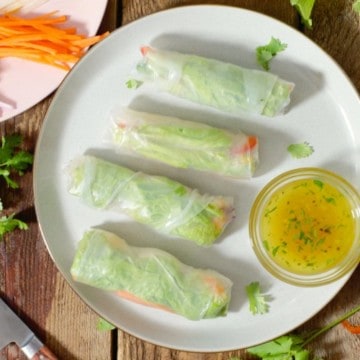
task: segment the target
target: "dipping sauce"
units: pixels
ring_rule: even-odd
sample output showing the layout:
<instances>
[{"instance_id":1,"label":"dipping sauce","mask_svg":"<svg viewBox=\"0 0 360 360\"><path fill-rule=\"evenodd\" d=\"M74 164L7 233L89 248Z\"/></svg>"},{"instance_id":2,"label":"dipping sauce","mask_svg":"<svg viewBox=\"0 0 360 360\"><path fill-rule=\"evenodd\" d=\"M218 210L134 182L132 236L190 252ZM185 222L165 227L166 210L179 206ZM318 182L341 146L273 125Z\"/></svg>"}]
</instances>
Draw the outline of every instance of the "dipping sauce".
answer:
<instances>
[{"instance_id":1,"label":"dipping sauce","mask_svg":"<svg viewBox=\"0 0 360 360\"><path fill-rule=\"evenodd\" d=\"M301 274L311 274L323 272L337 265L345 258L352 246L355 238L356 221L352 213L352 206L342 192L333 186L320 180L308 178L299 180L286 184L273 193L271 197L265 205L260 220L260 230L265 249L277 264L289 271Z\"/></svg>"},{"instance_id":2,"label":"dipping sauce","mask_svg":"<svg viewBox=\"0 0 360 360\"><path fill-rule=\"evenodd\" d=\"M332 282L348 274L356 268L360 261L360 192L345 179L339 175L325 169L313 167L305 167L287 171L277 176L270 181L260 190L253 203L250 214L249 223L249 233L254 252L262 266L272 275L283 281L299 286L318 286Z\"/></svg>"}]
</instances>

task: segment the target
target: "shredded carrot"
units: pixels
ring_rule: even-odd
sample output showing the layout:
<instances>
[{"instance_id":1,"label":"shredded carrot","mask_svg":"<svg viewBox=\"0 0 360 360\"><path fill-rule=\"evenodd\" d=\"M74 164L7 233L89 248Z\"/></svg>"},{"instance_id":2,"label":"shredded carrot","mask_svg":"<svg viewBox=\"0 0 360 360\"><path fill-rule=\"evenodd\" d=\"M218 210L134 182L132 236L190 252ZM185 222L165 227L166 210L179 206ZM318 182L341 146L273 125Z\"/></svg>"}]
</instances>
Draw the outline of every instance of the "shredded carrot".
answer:
<instances>
[{"instance_id":1,"label":"shredded carrot","mask_svg":"<svg viewBox=\"0 0 360 360\"><path fill-rule=\"evenodd\" d=\"M212 289L215 293L216 294L221 296L221 295L225 293L225 289L222 283L217 279L213 277L209 276L205 276L204 280Z\"/></svg>"},{"instance_id":2,"label":"shredded carrot","mask_svg":"<svg viewBox=\"0 0 360 360\"><path fill-rule=\"evenodd\" d=\"M144 46L140 48L141 53L143 56L147 56L146 55L150 49L150 47L148 46Z\"/></svg>"},{"instance_id":3,"label":"shredded carrot","mask_svg":"<svg viewBox=\"0 0 360 360\"><path fill-rule=\"evenodd\" d=\"M64 15L56 16L56 11L31 18L24 18L8 14L0 16L0 59L6 57L16 57L38 62L57 67L67 70L83 56L87 48L97 43L109 34L109 32L90 37L78 33L75 27L64 27L68 18Z\"/></svg>"},{"instance_id":4,"label":"shredded carrot","mask_svg":"<svg viewBox=\"0 0 360 360\"><path fill-rule=\"evenodd\" d=\"M231 153L236 156L239 155L246 155L256 147L258 143L258 139L256 136L250 135L248 138L246 143L241 145L242 146L236 146L231 149Z\"/></svg>"},{"instance_id":5,"label":"shredded carrot","mask_svg":"<svg viewBox=\"0 0 360 360\"><path fill-rule=\"evenodd\" d=\"M352 325L348 320L344 320L342 323L343 326L349 331L354 334L360 334L360 325Z\"/></svg>"},{"instance_id":6,"label":"shredded carrot","mask_svg":"<svg viewBox=\"0 0 360 360\"><path fill-rule=\"evenodd\" d=\"M170 308L164 305L160 304L153 303L146 301L127 291L123 290L120 290L116 292L117 295L123 298L138 304L144 305L150 307L159 309L164 310L169 312L173 312Z\"/></svg>"}]
</instances>

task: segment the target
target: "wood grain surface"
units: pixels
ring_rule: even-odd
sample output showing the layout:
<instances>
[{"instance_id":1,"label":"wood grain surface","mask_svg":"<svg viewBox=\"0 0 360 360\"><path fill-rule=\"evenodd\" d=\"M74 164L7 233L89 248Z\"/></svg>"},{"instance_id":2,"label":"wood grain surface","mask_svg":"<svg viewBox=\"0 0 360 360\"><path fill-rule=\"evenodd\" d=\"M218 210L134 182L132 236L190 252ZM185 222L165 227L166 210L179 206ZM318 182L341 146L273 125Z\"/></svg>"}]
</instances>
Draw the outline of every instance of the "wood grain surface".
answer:
<instances>
[{"instance_id":1,"label":"wood grain surface","mask_svg":"<svg viewBox=\"0 0 360 360\"><path fill-rule=\"evenodd\" d=\"M242 360L253 359L244 349L229 352L201 354L168 349L145 342L119 330L100 332L96 327L99 318L73 291L59 272L48 253L40 233L34 208L32 181L32 171L28 171L17 179L21 188L13 192L0 181L0 196L6 208L6 215L15 212L19 218L27 222L30 228L26 231L16 230L4 237L0 244L0 295L21 317L34 331L41 340L61 359L78 360L94 359L105 360L109 359L128 360L228 360L232 356L239 356ZM177 0L109 0L107 11L99 31L112 30L152 13L175 7L197 4L218 4L235 6L261 12L277 19L301 31L327 52L339 65L349 77L359 93L360 91L360 17L351 10L352 0L317 0L313 12L313 30L304 29L295 10L291 7L288 0L181 1ZM351 335L341 326L337 326L309 345L316 355L330 360L360 360L360 335ZM302 332L315 329L333 320L360 303L360 267L334 299L320 312L297 329ZM52 99L52 94L31 109L0 124L0 136L17 133L24 137L24 148L34 153L38 135L46 111ZM12 344L0 351L0 360L26 359L16 345ZM360 312L350 319L356 323L360 323Z\"/></svg>"}]
</instances>

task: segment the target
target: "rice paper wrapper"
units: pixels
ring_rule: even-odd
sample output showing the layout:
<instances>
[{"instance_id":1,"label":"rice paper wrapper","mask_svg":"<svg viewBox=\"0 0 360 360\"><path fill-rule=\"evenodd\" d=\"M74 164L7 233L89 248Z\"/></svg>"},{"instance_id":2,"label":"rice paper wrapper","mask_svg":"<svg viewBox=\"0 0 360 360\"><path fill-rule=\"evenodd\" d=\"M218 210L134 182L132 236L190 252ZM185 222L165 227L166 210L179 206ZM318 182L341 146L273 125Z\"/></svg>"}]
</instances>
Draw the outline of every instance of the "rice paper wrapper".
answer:
<instances>
[{"instance_id":1,"label":"rice paper wrapper","mask_svg":"<svg viewBox=\"0 0 360 360\"><path fill-rule=\"evenodd\" d=\"M148 159L155 160L179 168L190 168L239 179L244 179L252 177L259 162L258 147L258 137L251 135L249 136L240 131L233 133L227 130L206 125L201 123L164 115L137 111L122 107L114 109L112 116L112 122L106 140L116 149L120 151L131 152Z\"/></svg>"},{"instance_id":2,"label":"rice paper wrapper","mask_svg":"<svg viewBox=\"0 0 360 360\"><path fill-rule=\"evenodd\" d=\"M200 194L198 190L190 188L178 182L166 177L149 175L141 172L135 172L130 169L93 156L83 155L73 160L67 170L69 181L69 192L73 195L78 197L86 204L94 208L105 210L109 209L127 214L139 223L146 224L160 232L193 241L199 245L208 246L215 242L235 216L233 198L219 195Z\"/></svg>"},{"instance_id":3,"label":"rice paper wrapper","mask_svg":"<svg viewBox=\"0 0 360 360\"><path fill-rule=\"evenodd\" d=\"M192 320L199 320L205 318L212 318L226 315L231 297L232 281L214 270L197 269L181 262L174 256L160 249L135 247L128 245L125 240L114 234L100 229L91 229L85 232L78 245L71 269L71 276L77 281L101 289L114 292L121 296L133 301L176 313Z\"/></svg>"},{"instance_id":4,"label":"rice paper wrapper","mask_svg":"<svg viewBox=\"0 0 360 360\"><path fill-rule=\"evenodd\" d=\"M262 115L272 117L283 113L290 102L290 96L295 84L282 79L278 76L269 72L241 67L237 65L195 55L163 50L147 46L141 48L143 57L132 71L132 76L137 82L150 84L155 88L169 93L180 98L186 99L199 104L207 105L222 111L233 113Z\"/></svg>"}]
</instances>

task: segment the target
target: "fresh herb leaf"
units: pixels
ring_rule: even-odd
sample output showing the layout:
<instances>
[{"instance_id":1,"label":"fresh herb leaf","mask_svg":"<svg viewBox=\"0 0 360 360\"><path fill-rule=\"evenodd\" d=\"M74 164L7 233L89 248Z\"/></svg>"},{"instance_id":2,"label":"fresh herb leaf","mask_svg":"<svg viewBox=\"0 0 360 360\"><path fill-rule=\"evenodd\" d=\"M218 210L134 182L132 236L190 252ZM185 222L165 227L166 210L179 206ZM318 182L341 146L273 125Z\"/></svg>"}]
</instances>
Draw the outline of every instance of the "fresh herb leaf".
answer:
<instances>
[{"instance_id":1,"label":"fresh herb leaf","mask_svg":"<svg viewBox=\"0 0 360 360\"><path fill-rule=\"evenodd\" d=\"M97 330L102 331L109 331L115 329L115 326L110 323L104 319L103 318L99 318L97 324Z\"/></svg>"},{"instance_id":2,"label":"fresh herb leaf","mask_svg":"<svg viewBox=\"0 0 360 360\"><path fill-rule=\"evenodd\" d=\"M126 84L127 88L131 89L135 89L139 88L142 84L143 82L140 81L135 79L131 79L126 82Z\"/></svg>"},{"instance_id":3,"label":"fresh herb leaf","mask_svg":"<svg viewBox=\"0 0 360 360\"><path fill-rule=\"evenodd\" d=\"M258 282L253 282L246 286L246 291L249 302L249 308L252 314L263 314L268 312L269 310L269 306L267 302L269 300L270 300L269 296L267 295L262 294L260 288L260 283Z\"/></svg>"},{"instance_id":4,"label":"fresh herb leaf","mask_svg":"<svg viewBox=\"0 0 360 360\"><path fill-rule=\"evenodd\" d=\"M0 217L0 240L2 240L3 236L7 233L12 231L17 228L21 230L24 230L28 229L28 228L27 224L20 220L14 218L15 213L9 216L5 216Z\"/></svg>"},{"instance_id":5,"label":"fresh herb leaf","mask_svg":"<svg viewBox=\"0 0 360 360\"><path fill-rule=\"evenodd\" d=\"M0 151L0 174L5 180L8 186L12 188L18 188L17 182L10 178L12 172L16 172L20 175L23 175L24 172L33 161L33 155L28 152L18 149L22 141L21 136L17 135L10 135L8 136L3 136L2 139Z\"/></svg>"},{"instance_id":6,"label":"fresh herb leaf","mask_svg":"<svg viewBox=\"0 0 360 360\"><path fill-rule=\"evenodd\" d=\"M315 179L314 181L313 179L313 183L321 189L324 187L324 183L320 180Z\"/></svg>"},{"instance_id":7,"label":"fresh herb leaf","mask_svg":"<svg viewBox=\"0 0 360 360\"><path fill-rule=\"evenodd\" d=\"M19 148L22 142L22 136L14 134L16 135L2 136L1 140L0 155L0 177L3 177L8 187L15 189L19 187L18 183L10 178L13 172L23 175L24 172L33 161L33 155L28 152L24 151ZM17 228L25 231L28 227L27 224L20 220L14 218L15 214L5 215L0 217L0 241L5 234L10 232ZM0 211L3 211L3 205L0 199Z\"/></svg>"},{"instance_id":8,"label":"fresh herb leaf","mask_svg":"<svg viewBox=\"0 0 360 360\"><path fill-rule=\"evenodd\" d=\"M298 159L307 157L311 155L314 151L314 148L307 142L302 142L304 143L293 144L289 145L287 149L287 150L293 157Z\"/></svg>"},{"instance_id":9,"label":"fresh herb leaf","mask_svg":"<svg viewBox=\"0 0 360 360\"><path fill-rule=\"evenodd\" d=\"M278 338L272 341L256 346L252 347L246 350L251 354L255 355L263 359L286 360L305 360L309 359L309 351L302 349L301 344L303 343L303 339L299 336L295 335L286 335Z\"/></svg>"},{"instance_id":10,"label":"fresh herb leaf","mask_svg":"<svg viewBox=\"0 0 360 360\"><path fill-rule=\"evenodd\" d=\"M300 14L302 22L307 28L311 29L312 27L312 22L311 15L315 1L316 0L290 0L291 5L294 6L298 13Z\"/></svg>"},{"instance_id":11,"label":"fresh herb leaf","mask_svg":"<svg viewBox=\"0 0 360 360\"><path fill-rule=\"evenodd\" d=\"M265 70L269 70L270 68L270 62L274 56L275 57L279 52L286 50L287 44L282 43L279 39L272 37L270 41L267 45L260 46L256 48L256 55L257 61Z\"/></svg>"},{"instance_id":12,"label":"fresh herb leaf","mask_svg":"<svg viewBox=\"0 0 360 360\"><path fill-rule=\"evenodd\" d=\"M353 2L352 9L359 14L360 14L360 0L357 0Z\"/></svg>"},{"instance_id":13,"label":"fresh herb leaf","mask_svg":"<svg viewBox=\"0 0 360 360\"><path fill-rule=\"evenodd\" d=\"M320 329L311 333L308 337L305 337L293 334L281 336L271 341L247 349L248 352L264 360L310 360L310 354L308 350L304 349L305 346L319 336L342 322L360 310L360 305L359 305L339 318ZM314 360L322 360L318 358L314 358Z\"/></svg>"}]
</instances>

